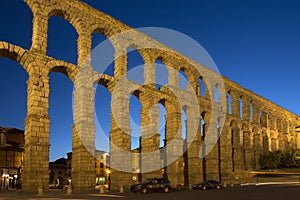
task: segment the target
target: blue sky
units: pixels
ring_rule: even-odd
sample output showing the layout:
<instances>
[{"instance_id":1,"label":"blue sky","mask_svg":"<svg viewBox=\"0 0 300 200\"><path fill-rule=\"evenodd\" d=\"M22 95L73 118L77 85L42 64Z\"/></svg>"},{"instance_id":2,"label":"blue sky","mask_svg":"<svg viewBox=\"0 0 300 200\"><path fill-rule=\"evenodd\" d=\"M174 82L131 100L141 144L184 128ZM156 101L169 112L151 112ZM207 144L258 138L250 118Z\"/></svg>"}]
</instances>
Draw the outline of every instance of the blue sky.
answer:
<instances>
[{"instance_id":1,"label":"blue sky","mask_svg":"<svg viewBox=\"0 0 300 200\"><path fill-rule=\"evenodd\" d=\"M299 89L300 59L300 2L293 0L275 0L271 1L265 0L260 1L256 0L187 0L183 1L159 0L144 1L130 0L126 1L120 0L83 0L88 4L106 13L135 28L146 27L160 27L172 29L181 32L194 39L205 48L215 62L221 74L246 88L299 115L300 111L299 101L300 97ZM73 83L63 75L58 73L51 73L50 78L50 86L51 90L49 115L51 120L51 160L61 157L71 150L72 101ZM20 65L7 59L0 58L0 89L2 96L0 103L0 126L16 127L24 130L24 121L26 114L26 83L27 75ZM26 4L21 0L6 0L0 2L0 40L10 42L26 49L31 47L32 14ZM74 29L67 22L60 18L54 17L49 20L49 32L48 55L71 62L76 63L77 57L76 34ZM96 95L96 113L106 135L109 131L108 106L110 97L106 89L97 86ZM139 108L139 104L136 99L132 98L131 102L135 107L132 112L133 120L139 123L137 115ZM97 35L93 41L93 47L102 41L104 37Z\"/></svg>"}]
</instances>

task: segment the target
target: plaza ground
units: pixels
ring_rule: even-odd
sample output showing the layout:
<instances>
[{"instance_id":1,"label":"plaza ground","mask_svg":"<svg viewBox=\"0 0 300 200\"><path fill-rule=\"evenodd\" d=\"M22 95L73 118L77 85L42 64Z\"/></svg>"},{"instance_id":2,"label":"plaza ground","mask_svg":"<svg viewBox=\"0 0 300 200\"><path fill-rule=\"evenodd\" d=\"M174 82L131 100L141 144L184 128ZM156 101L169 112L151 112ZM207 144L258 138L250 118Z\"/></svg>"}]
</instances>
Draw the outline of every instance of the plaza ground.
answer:
<instances>
[{"instance_id":1,"label":"plaza ground","mask_svg":"<svg viewBox=\"0 0 300 200\"><path fill-rule=\"evenodd\" d=\"M263 200L267 199L278 200L287 199L291 200L295 199L299 199L300 195L300 184L276 184L274 185L253 185L241 186L227 187L223 189L219 190L208 190L204 191L186 190L175 191L168 193L153 193L143 194L139 193L135 194L128 191L123 192L125 193L120 193L117 191L104 194L99 194L98 191L93 192L89 193L80 193L68 195L67 196L66 191L54 191L46 193L42 196L39 196L35 193L28 193L17 191L12 191L0 192L0 200L19 199L29 200L40 199L40 200L45 199L53 200L64 199L76 199L80 200L89 199L104 199L102 200L111 199L133 199L161 200L180 199L184 199L195 200L200 198L213 199L249 200Z\"/></svg>"}]
</instances>

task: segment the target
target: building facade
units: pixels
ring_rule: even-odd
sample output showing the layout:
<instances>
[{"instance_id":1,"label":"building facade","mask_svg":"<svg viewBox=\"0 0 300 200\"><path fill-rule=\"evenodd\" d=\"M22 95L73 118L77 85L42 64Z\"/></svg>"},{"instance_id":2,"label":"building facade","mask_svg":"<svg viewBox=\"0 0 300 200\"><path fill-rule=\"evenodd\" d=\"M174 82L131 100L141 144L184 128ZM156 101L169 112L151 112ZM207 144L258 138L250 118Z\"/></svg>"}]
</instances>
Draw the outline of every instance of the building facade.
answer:
<instances>
[{"instance_id":1,"label":"building facade","mask_svg":"<svg viewBox=\"0 0 300 200\"><path fill-rule=\"evenodd\" d=\"M22 175L24 156L24 131L14 128L0 127L0 167L1 179L0 188L4 189L15 188L21 188Z\"/></svg>"},{"instance_id":2,"label":"building facade","mask_svg":"<svg viewBox=\"0 0 300 200\"><path fill-rule=\"evenodd\" d=\"M104 151L96 150L95 168L96 176L96 189L98 185L99 186L104 185L106 189L107 188L110 188L110 175L111 171L109 165L110 157L108 153Z\"/></svg>"},{"instance_id":3,"label":"building facade","mask_svg":"<svg viewBox=\"0 0 300 200\"><path fill-rule=\"evenodd\" d=\"M68 169L68 160L65 158L60 158L51 163L50 161L49 165L49 169L50 183L49 181L50 188L60 188L60 190L64 186L69 184Z\"/></svg>"}]
</instances>

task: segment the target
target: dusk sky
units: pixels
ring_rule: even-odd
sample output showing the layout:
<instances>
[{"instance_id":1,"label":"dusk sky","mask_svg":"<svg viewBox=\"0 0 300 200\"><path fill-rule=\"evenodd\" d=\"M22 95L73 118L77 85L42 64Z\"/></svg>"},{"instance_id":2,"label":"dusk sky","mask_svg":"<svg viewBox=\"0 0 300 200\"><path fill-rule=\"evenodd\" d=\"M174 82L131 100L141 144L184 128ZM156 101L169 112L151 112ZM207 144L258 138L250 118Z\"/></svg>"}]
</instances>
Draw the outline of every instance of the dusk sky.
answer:
<instances>
[{"instance_id":1,"label":"dusk sky","mask_svg":"<svg viewBox=\"0 0 300 200\"><path fill-rule=\"evenodd\" d=\"M134 28L147 27L160 27L175 30L187 35L199 43L210 55L216 64L221 74L229 79L300 116L299 100L300 96L299 80L300 70L300 2L293 0L261 0L187 0L183 1L169 0L154 0L148 1L126 0L84 0L84 2ZM64 156L71 151L72 113L72 100L73 84L66 76L59 73L50 73L50 89L51 89L49 114L51 122L50 139L51 145L50 161ZM26 116L26 81L28 77L25 71L19 64L4 58L0 58L0 87L1 91L0 110L0 126L24 129L24 120ZM1 0L0 5L0 41L6 41L30 50L32 29L32 13L26 4L21 0ZM58 59L62 59L75 64L77 60L77 35L74 28L64 19L57 17L53 17L49 20L48 55ZM97 87L96 94L96 112L106 136L109 130L109 108L110 96L105 88ZM94 36L93 47L103 40L103 36ZM134 112L138 113L139 106L136 99L130 102L136 107Z\"/></svg>"}]
</instances>

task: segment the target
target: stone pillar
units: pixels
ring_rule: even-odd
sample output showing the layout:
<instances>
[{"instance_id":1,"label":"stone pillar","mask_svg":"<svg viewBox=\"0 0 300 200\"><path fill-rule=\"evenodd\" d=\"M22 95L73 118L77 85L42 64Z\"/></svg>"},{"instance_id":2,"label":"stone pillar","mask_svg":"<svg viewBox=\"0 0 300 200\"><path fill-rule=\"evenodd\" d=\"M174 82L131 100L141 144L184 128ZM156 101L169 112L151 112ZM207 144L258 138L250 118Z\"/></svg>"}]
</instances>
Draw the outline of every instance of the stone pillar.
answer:
<instances>
[{"instance_id":1,"label":"stone pillar","mask_svg":"<svg viewBox=\"0 0 300 200\"><path fill-rule=\"evenodd\" d=\"M195 88L196 88L195 91L196 89L196 94L197 96L201 96L201 84L198 82L197 81Z\"/></svg>"},{"instance_id":2,"label":"stone pillar","mask_svg":"<svg viewBox=\"0 0 300 200\"><path fill-rule=\"evenodd\" d=\"M205 158L206 160L206 179L208 180L210 179L219 180L219 166L218 149L218 145L217 141L218 141L217 137L218 137L217 127L217 123L215 122L208 122L210 123L206 123L207 131L205 137L205 143L206 149L208 149L212 148L210 152L206 152L208 153Z\"/></svg>"},{"instance_id":3,"label":"stone pillar","mask_svg":"<svg viewBox=\"0 0 300 200\"><path fill-rule=\"evenodd\" d=\"M38 11L34 13L33 22L32 42L31 51L35 51L40 53L42 54L46 54L47 47L48 31L48 16L43 15L43 14Z\"/></svg>"},{"instance_id":4,"label":"stone pillar","mask_svg":"<svg viewBox=\"0 0 300 200\"><path fill-rule=\"evenodd\" d=\"M202 181L203 177L203 171L202 160L199 155L201 144L202 146L201 135L201 126L200 122L199 117L195 115L193 116L198 123L193 122L193 120L189 120L190 118L189 109L187 112L188 119L187 124L187 146L189 146L188 151L187 149L188 165L188 183L190 184L194 184L199 182ZM196 127L198 127L198 129L196 134L194 138L189 137L191 136L190 131Z\"/></svg>"},{"instance_id":5,"label":"stone pillar","mask_svg":"<svg viewBox=\"0 0 300 200\"><path fill-rule=\"evenodd\" d=\"M239 98L234 95L232 95L232 115L239 119L240 119L240 105Z\"/></svg>"},{"instance_id":6,"label":"stone pillar","mask_svg":"<svg viewBox=\"0 0 300 200\"><path fill-rule=\"evenodd\" d=\"M253 112L252 117L252 123L255 124L260 124L260 110L257 104L253 103L252 104L252 108Z\"/></svg>"},{"instance_id":7,"label":"stone pillar","mask_svg":"<svg viewBox=\"0 0 300 200\"><path fill-rule=\"evenodd\" d=\"M178 89L179 85L179 81L178 72L177 70L170 67L166 67L168 68L168 81L169 85L174 86L172 87L177 87Z\"/></svg>"},{"instance_id":8,"label":"stone pillar","mask_svg":"<svg viewBox=\"0 0 300 200\"><path fill-rule=\"evenodd\" d=\"M74 93L74 121L72 137L72 185L74 191L90 191L94 190L96 173L95 172L95 139L94 116L94 97L95 89L93 86L92 74L93 72L90 66L83 66L79 70L78 74L74 83L75 88Z\"/></svg>"},{"instance_id":9,"label":"stone pillar","mask_svg":"<svg viewBox=\"0 0 300 200\"><path fill-rule=\"evenodd\" d=\"M268 120L269 122L269 126L270 130L276 130L276 119L274 115L270 113L269 116Z\"/></svg>"},{"instance_id":10,"label":"stone pillar","mask_svg":"<svg viewBox=\"0 0 300 200\"><path fill-rule=\"evenodd\" d=\"M111 121L110 144L110 163L112 171L110 176L111 180L111 190L118 190L123 187L128 189L131 185L132 169L132 162L131 141L131 137L130 122L129 115L130 117L129 106L129 101L128 97L122 94L117 92L118 93L113 93L112 98L113 104L111 108L115 110L111 112ZM126 85L123 85L119 87L126 87ZM120 88L120 92L124 89Z\"/></svg>"},{"instance_id":11,"label":"stone pillar","mask_svg":"<svg viewBox=\"0 0 300 200\"><path fill-rule=\"evenodd\" d=\"M261 121L261 126L267 128L269 127L268 118L268 113L264 111L262 112Z\"/></svg>"},{"instance_id":12,"label":"stone pillar","mask_svg":"<svg viewBox=\"0 0 300 200\"><path fill-rule=\"evenodd\" d=\"M233 140L232 152L233 164L233 174L232 181L235 183L240 183L240 179L243 174L244 168L244 149L241 142L241 130L237 127L232 127L232 134Z\"/></svg>"},{"instance_id":13,"label":"stone pillar","mask_svg":"<svg viewBox=\"0 0 300 200\"><path fill-rule=\"evenodd\" d=\"M121 77L126 76L127 70L127 54L126 50L124 50L116 48L115 51L116 51L114 56L115 56L114 64L115 64L114 72L114 76L116 79L120 79Z\"/></svg>"},{"instance_id":14,"label":"stone pillar","mask_svg":"<svg viewBox=\"0 0 300 200\"><path fill-rule=\"evenodd\" d=\"M167 125L166 134L166 138L167 142L166 151L168 167L167 166L168 178L170 180L172 187L176 187L184 181L183 168L183 161L182 157L183 151L183 144L181 132L182 132L181 127L181 113L179 109L177 110L173 104L173 102L167 101L166 104L166 113L167 111L166 120ZM173 161L175 162L170 162Z\"/></svg>"},{"instance_id":15,"label":"stone pillar","mask_svg":"<svg viewBox=\"0 0 300 200\"><path fill-rule=\"evenodd\" d=\"M276 125L278 132L282 132L283 131L282 124L282 120L278 118L277 117Z\"/></svg>"},{"instance_id":16,"label":"stone pillar","mask_svg":"<svg viewBox=\"0 0 300 200\"><path fill-rule=\"evenodd\" d=\"M226 126L225 126L222 131L222 133L220 137L220 158L221 166L220 164L221 170L220 168L221 174L222 182L227 184L230 183L231 179L232 169L232 155L231 136L231 129Z\"/></svg>"},{"instance_id":17,"label":"stone pillar","mask_svg":"<svg viewBox=\"0 0 300 200\"><path fill-rule=\"evenodd\" d=\"M49 144L50 122L48 114L49 83L48 76L41 76L41 78L39 74L30 74L29 78L27 82L28 87L27 94L28 94L27 101L27 115L25 121L25 143L24 150L25 148L24 165L24 171L22 183L22 190L29 192L37 192L39 187L47 191L49 187Z\"/></svg>"},{"instance_id":18,"label":"stone pillar","mask_svg":"<svg viewBox=\"0 0 300 200\"><path fill-rule=\"evenodd\" d=\"M272 138L271 138L269 133L268 135L268 131L265 129L263 129L262 132L262 150L265 152L267 152L271 150L272 142ZM275 146L276 148L276 145Z\"/></svg>"},{"instance_id":19,"label":"stone pillar","mask_svg":"<svg viewBox=\"0 0 300 200\"><path fill-rule=\"evenodd\" d=\"M144 69L144 84L148 85L150 84L154 86L155 89L156 83L156 64L155 62L146 60L145 63L146 61Z\"/></svg>"},{"instance_id":20,"label":"stone pillar","mask_svg":"<svg viewBox=\"0 0 300 200\"><path fill-rule=\"evenodd\" d=\"M245 163L245 168L246 170L251 171L253 168L253 163L254 155L253 157L254 152L253 145L252 147L251 141L252 133L249 131L244 131L243 136L244 134L244 149L245 157L244 155Z\"/></svg>"},{"instance_id":21,"label":"stone pillar","mask_svg":"<svg viewBox=\"0 0 300 200\"><path fill-rule=\"evenodd\" d=\"M243 98L243 121L245 121L249 122L250 120L250 103L247 98Z\"/></svg>"},{"instance_id":22,"label":"stone pillar","mask_svg":"<svg viewBox=\"0 0 300 200\"><path fill-rule=\"evenodd\" d=\"M262 152L262 138L260 133L256 131L252 133L254 134L253 138L254 137L253 141L254 155L253 161L254 159L254 168L255 170L259 170L260 169L259 162L259 158Z\"/></svg>"},{"instance_id":23,"label":"stone pillar","mask_svg":"<svg viewBox=\"0 0 300 200\"><path fill-rule=\"evenodd\" d=\"M81 66L84 62L84 64L91 65L91 55L90 55L92 47L92 36L86 32L84 31L80 31L78 34L78 40L77 38L78 48L78 65Z\"/></svg>"},{"instance_id":24,"label":"stone pillar","mask_svg":"<svg viewBox=\"0 0 300 200\"><path fill-rule=\"evenodd\" d=\"M151 105L151 99L148 100L149 96L144 95L141 99L142 104L141 115L141 125L142 131L141 129L142 134L141 141L141 162L142 166L141 167L143 174L143 179L154 177L161 177L160 167L161 163L161 159L160 155L159 144L160 140L159 139L158 129L159 123L159 114L158 105Z\"/></svg>"}]
</instances>

